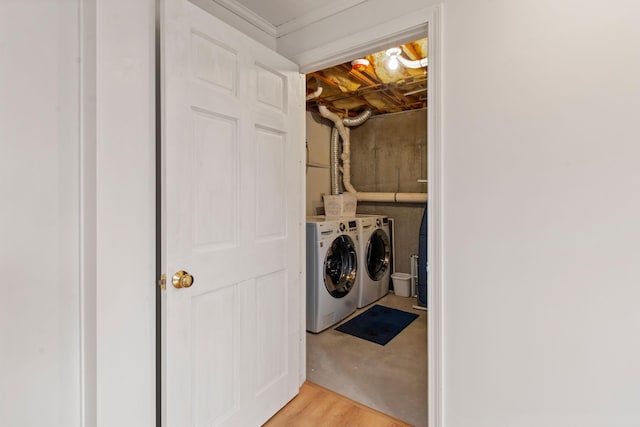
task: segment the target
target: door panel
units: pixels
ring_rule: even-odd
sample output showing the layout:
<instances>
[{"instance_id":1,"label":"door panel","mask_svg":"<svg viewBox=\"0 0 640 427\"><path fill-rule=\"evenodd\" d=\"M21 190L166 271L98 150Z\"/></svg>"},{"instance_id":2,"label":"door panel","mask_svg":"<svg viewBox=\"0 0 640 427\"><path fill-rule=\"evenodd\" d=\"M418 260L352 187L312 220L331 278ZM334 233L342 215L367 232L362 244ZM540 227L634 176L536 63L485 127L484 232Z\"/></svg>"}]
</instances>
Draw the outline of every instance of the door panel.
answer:
<instances>
[{"instance_id":1,"label":"door panel","mask_svg":"<svg viewBox=\"0 0 640 427\"><path fill-rule=\"evenodd\" d=\"M217 86L222 89L227 90L230 94L237 95L237 54L233 51L205 34L193 29L190 36L191 58L190 62L192 74L200 80Z\"/></svg>"},{"instance_id":2,"label":"door panel","mask_svg":"<svg viewBox=\"0 0 640 427\"><path fill-rule=\"evenodd\" d=\"M256 175L256 234L259 239L286 239L287 198L286 187L287 171L285 162L286 156L286 133L257 126L255 134L256 147L256 163L255 167Z\"/></svg>"},{"instance_id":3,"label":"door panel","mask_svg":"<svg viewBox=\"0 0 640 427\"><path fill-rule=\"evenodd\" d=\"M234 309L237 303L237 297L234 287L228 287L221 290L205 293L191 298L191 329L192 333L191 352L193 356L191 375L193 379L192 390L193 395L201 397L192 400L192 409L194 416L194 425L214 425L217 421L227 418L239 410L240 404L237 384L240 366L234 355L242 351L233 337L237 334L238 318ZM233 349L230 351L220 351L220 348Z\"/></svg>"},{"instance_id":4,"label":"door panel","mask_svg":"<svg viewBox=\"0 0 640 427\"><path fill-rule=\"evenodd\" d=\"M194 182L192 216L194 250L201 252L213 251L238 245L238 214L240 209L238 195L240 191L238 176L239 167L237 119L211 112L192 109L193 133L191 140L193 155L192 171ZM224 183L224 185L212 185L212 183Z\"/></svg>"},{"instance_id":5,"label":"door panel","mask_svg":"<svg viewBox=\"0 0 640 427\"><path fill-rule=\"evenodd\" d=\"M304 80L293 64L185 0L164 0L162 27L163 130L162 159L162 264L169 281L163 300L163 426L259 426L285 404L298 392L303 328L300 314L303 240L300 227L304 224L302 197L304 142ZM184 269L194 276L193 287L178 289L171 286L171 274Z\"/></svg>"},{"instance_id":6,"label":"door panel","mask_svg":"<svg viewBox=\"0 0 640 427\"><path fill-rule=\"evenodd\" d=\"M256 334L258 348L272 348L273 350L263 354L257 359L256 386L256 394L259 395L267 391L270 385L284 377L287 373L288 365L288 340L286 323L288 319L287 293L288 289L287 282L287 270L280 270L263 276L256 279Z\"/></svg>"}]
</instances>

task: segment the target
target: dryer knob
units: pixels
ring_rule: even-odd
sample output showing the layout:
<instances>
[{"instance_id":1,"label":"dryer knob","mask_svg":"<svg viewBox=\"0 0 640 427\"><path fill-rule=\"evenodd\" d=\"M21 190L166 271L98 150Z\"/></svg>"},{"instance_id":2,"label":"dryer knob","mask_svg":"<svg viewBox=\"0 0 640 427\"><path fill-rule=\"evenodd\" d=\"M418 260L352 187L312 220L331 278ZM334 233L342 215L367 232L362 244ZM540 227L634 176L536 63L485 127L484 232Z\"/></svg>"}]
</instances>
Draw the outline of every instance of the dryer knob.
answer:
<instances>
[{"instance_id":1,"label":"dryer knob","mask_svg":"<svg viewBox=\"0 0 640 427\"><path fill-rule=\"evenodd\" d=\"M381 226L381 222L382 223L380 218L377 218L376 220L376 224L379 228Z\"/></svg>"},{"instance_id":2,"label":"dryer knob","mask_svg":"<svg viewBox=\"0 0 640 427\"><path fill-rule=\"evenodd\" d=\"M344 223L340 223L339 230L340 228L340 231L344 232L346 229L346 227Z\"/></svg>"}]
</instances>

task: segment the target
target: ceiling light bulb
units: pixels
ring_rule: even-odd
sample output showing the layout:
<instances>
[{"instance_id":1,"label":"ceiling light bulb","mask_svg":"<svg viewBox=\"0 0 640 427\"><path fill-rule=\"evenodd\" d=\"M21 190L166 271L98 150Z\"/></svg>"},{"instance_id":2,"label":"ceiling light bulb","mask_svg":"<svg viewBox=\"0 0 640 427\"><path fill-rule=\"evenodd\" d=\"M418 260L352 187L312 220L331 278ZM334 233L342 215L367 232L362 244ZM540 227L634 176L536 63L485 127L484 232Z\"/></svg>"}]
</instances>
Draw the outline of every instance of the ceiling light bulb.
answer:
<instances>
[{"instance_id":1,"label":"ceiling light bulb","mask_svg":"<svg viewBox=\"0 0 640 427\"><path fill-rule=\"evenodd\" d=\"M401 52L400 48L395 47L389 49L385 52L388 57L389 55L389 58L387 62L387 68L391 71L393 71L397 70L399 65L398 56Z\"/></svg>"},{"instance_id":2,"label":"ceiling light bulb","mask_svg":"<svg viewBox=\"0 0 640 427\"><path fill-rule=\"evenodd\" d=\"M399 64L398 60L396 56L391 56L387 62L387 66L389 70L393 71L397 70Z\"/></svg>"},{"instance_id":3,"label":"ceiling light bulb","mask_svg":"<svg viewBox=\"0 0 640 427\"><path fill-rule=\"evenodd\" d=\"M397 47L393 47L395 48L391 48L386 51L386 55L393 57L400 55L401 51L401 49Z\"/></svg>"}]
</instances>

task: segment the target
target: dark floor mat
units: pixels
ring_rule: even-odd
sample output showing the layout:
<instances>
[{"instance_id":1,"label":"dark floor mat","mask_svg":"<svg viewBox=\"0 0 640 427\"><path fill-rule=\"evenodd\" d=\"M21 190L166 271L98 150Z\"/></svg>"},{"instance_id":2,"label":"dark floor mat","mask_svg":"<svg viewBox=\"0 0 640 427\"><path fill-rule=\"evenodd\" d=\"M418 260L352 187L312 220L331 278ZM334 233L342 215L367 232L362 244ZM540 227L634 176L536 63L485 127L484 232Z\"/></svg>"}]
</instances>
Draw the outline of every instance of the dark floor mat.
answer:
<instances>
[{"instance_id":1,"label":"dark floor mat","mask_svg":"<svg viewBox=\"0 0 640 427\"><path fill-rule=\"evenodd\" d=\"M385 345L413 321L419 316L415 314L392 308L380 305L376 305L334 329L381 345Z\"/></svg>"}]
</instances>

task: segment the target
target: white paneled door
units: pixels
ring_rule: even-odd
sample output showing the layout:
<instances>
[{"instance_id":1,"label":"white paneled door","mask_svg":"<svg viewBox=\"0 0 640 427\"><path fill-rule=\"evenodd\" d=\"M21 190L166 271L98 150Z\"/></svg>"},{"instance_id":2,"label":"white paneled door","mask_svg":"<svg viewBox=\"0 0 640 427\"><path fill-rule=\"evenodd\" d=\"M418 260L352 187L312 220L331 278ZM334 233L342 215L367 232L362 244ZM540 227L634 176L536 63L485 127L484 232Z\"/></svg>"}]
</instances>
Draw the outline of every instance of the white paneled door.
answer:
<instances>
[{"instance_id":1,"label":"white paneled door","mask_svg":"<svg viewBox=\"0 0 640 427\"><path fill-rule=\"evenodd\" d=\"M298 393L301 357L300 345L304 328L301 322L303 238L300 230L304 222L302 196L304 144L304 80L296 65L185 0L163 0L161 27L162 93L162 269L168 279L162 302L162 420L165 427L202 426L259 426ZM174 287L173 276L182 269L194 278L191 287L189 275Z\"/></svg>"}]
</instances>

